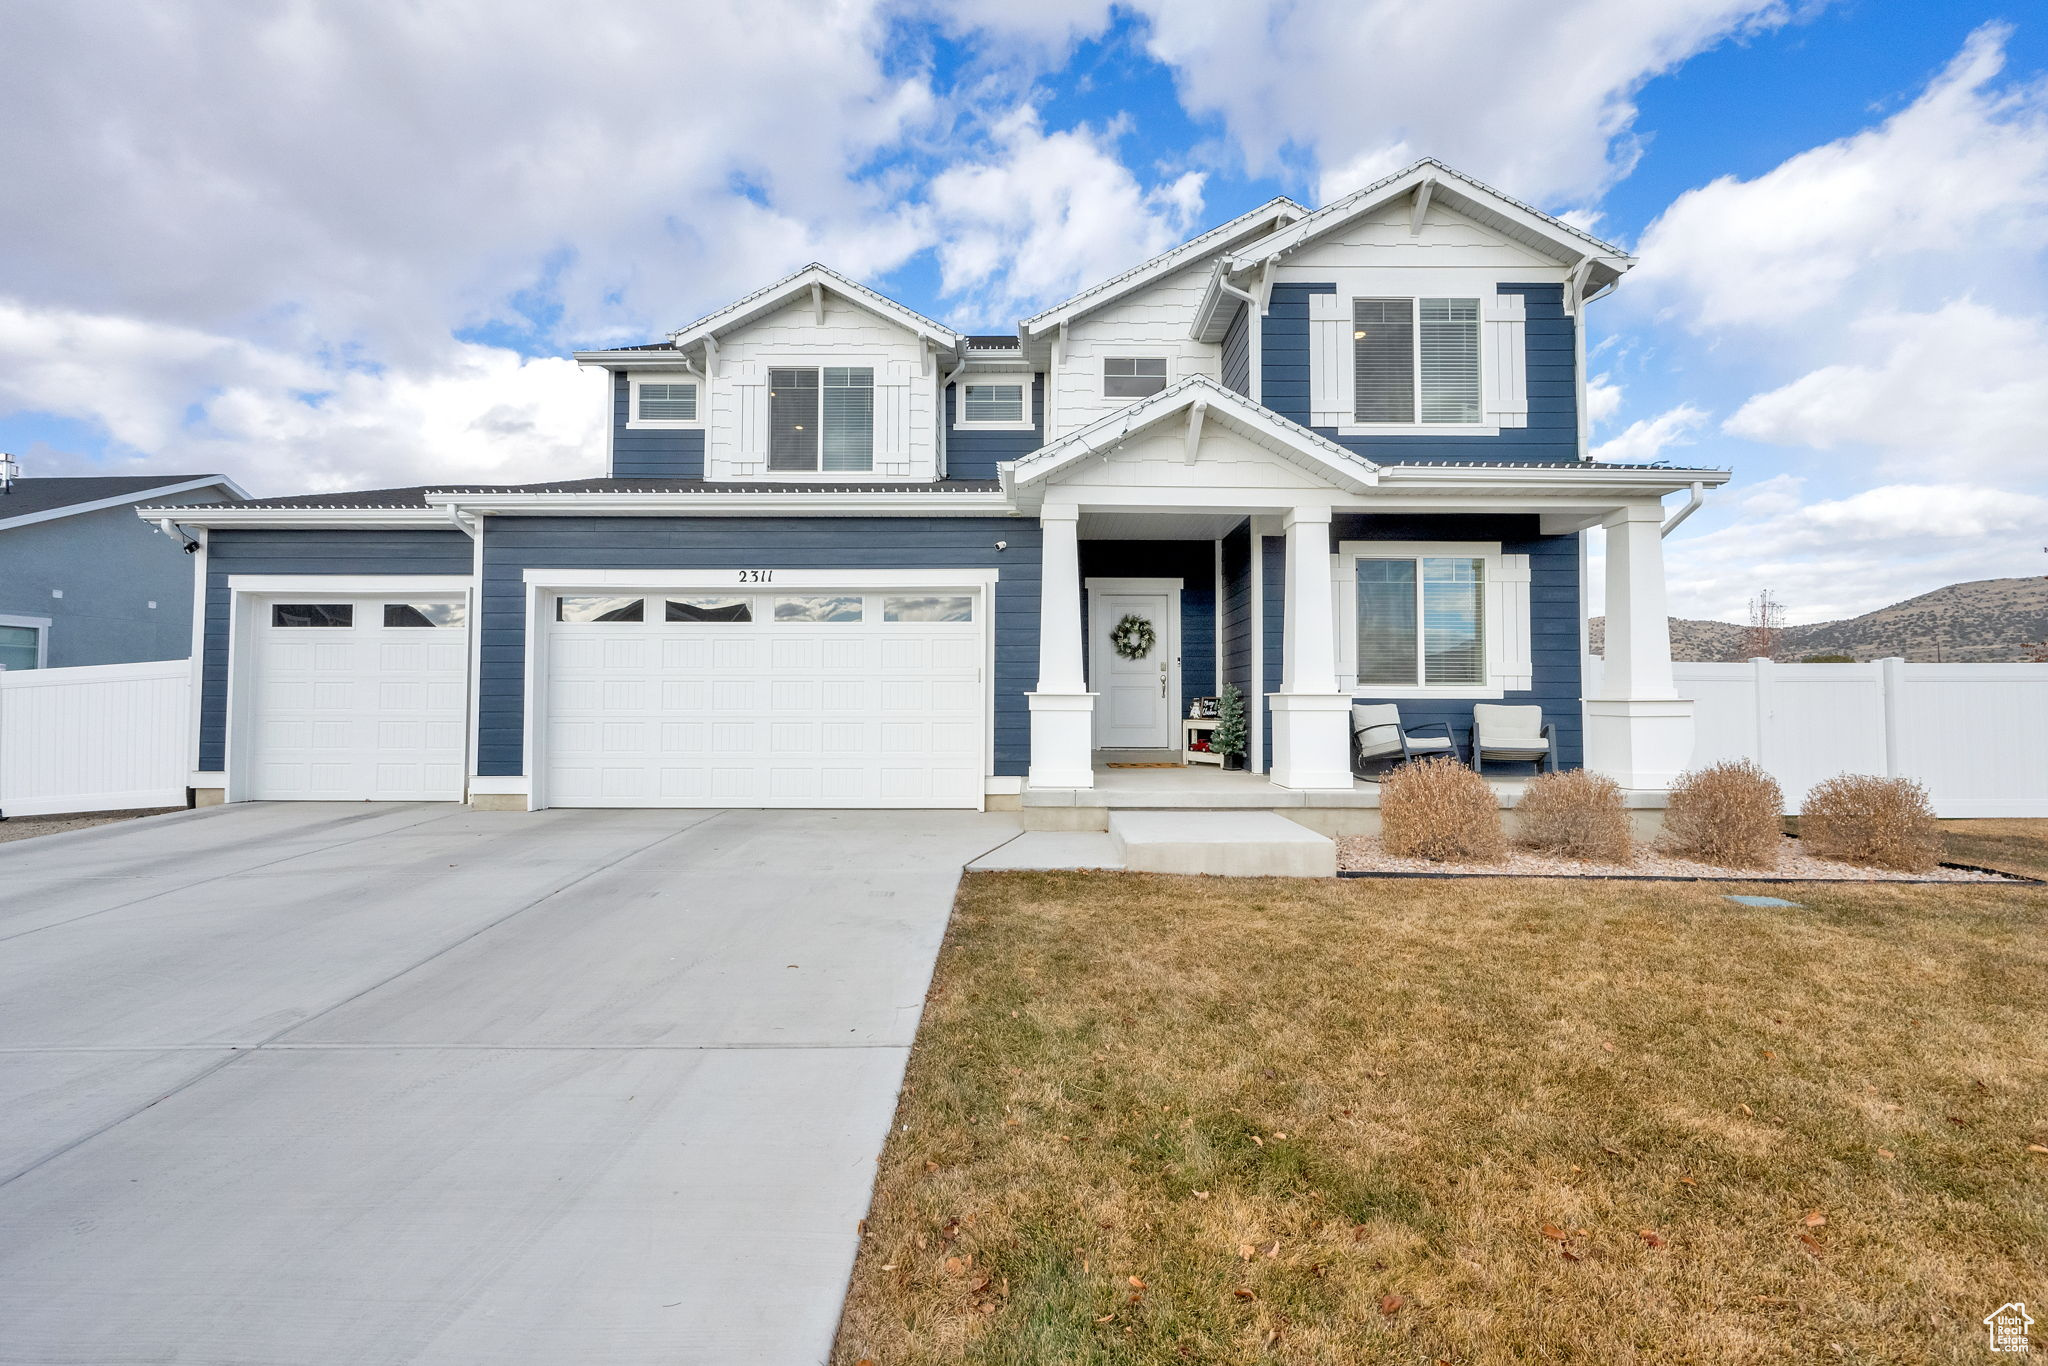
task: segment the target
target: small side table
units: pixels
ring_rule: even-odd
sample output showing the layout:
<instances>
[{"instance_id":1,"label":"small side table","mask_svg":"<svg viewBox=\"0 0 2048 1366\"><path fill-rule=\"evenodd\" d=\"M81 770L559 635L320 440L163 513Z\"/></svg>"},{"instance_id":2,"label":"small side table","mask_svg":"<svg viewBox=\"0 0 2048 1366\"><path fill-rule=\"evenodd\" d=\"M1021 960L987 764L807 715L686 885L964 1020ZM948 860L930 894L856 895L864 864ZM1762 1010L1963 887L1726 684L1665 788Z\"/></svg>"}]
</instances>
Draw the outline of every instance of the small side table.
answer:
<instances>
[{"instance_id":1,"label":"small side table","mask_svg":"<svg viewBox=\"0 0 2048 1366\"><path fill-rule=\"evenodd\" d=\"M1209 764L1222 766L1223 756L1211 750L1193 750L1190 745L1198 738L1213 740L1213 733L1219 723L1217 718L1189 718L1182 721L1181 765L1196 764Z\"/></svg>"}]
</instances>

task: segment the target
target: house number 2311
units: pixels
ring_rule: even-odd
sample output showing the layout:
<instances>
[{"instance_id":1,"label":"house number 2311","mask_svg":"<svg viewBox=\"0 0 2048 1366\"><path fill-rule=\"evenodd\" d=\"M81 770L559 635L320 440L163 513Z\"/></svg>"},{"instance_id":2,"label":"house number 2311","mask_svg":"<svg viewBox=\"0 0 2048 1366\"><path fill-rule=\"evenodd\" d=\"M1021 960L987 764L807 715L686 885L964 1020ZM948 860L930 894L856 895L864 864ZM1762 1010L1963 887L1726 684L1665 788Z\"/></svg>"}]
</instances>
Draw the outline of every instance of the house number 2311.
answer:
<instances>
[{"instance_id":1,"label":"house number 2311","mask_svg":"<svg viewBox=\"0 0 2048 1366\"><path fill-rule=\"evenodd\" d=\"M762 584L771 583L774 571L770 569L740 569L738 573L738 582L745 584Z\"/></svg>"}]
</instances>

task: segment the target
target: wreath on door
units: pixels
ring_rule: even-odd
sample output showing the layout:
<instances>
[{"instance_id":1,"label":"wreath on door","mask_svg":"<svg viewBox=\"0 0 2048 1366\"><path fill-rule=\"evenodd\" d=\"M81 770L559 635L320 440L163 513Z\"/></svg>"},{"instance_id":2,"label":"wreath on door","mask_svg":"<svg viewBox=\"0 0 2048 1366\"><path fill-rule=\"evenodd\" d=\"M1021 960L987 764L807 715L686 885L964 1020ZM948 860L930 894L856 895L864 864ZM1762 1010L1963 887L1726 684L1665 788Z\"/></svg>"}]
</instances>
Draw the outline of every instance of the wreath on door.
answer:
<instances>
[{"instance_id":1,"label":"wreath on door","mask_svg":"<svg viewBox=\"0 0 2048 1366\"><path fill-rule=\"evenodd\" d=\"M1156 645L1156 630L1149 621L1134 614L1126 614L1110 632L1111 644L1119 656L1129 660L1144 659Z\"/></svg>"}]
</instances>

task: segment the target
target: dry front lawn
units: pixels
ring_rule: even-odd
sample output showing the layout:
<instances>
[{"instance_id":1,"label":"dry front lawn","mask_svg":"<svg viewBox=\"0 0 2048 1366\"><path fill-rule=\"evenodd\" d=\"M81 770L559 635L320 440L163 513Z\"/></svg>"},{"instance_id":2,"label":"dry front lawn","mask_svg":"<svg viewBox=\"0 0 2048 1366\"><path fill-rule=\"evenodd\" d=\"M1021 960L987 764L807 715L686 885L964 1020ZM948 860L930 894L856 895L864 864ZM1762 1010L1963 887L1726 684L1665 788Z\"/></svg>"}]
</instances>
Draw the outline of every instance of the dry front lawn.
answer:
<instances>
[{"instance_id":1,"label":"dry front lawn","mask_svg":"<svg viewBox=\"0 0 2048 1366\"><path fill-rule=\"evenodd\" d=\"M934 1363L1667 1363L1984 1361L1982 1316L2009 1300L2048 1301L2048 1151L2048 1062L2048 888L1233 880L1116 874L972 874L965 881L880 1177L834 1363ZM1793 896L1808 908L1743 908L1723 898L1742 891Z\"/></svg>"}]
</instances>

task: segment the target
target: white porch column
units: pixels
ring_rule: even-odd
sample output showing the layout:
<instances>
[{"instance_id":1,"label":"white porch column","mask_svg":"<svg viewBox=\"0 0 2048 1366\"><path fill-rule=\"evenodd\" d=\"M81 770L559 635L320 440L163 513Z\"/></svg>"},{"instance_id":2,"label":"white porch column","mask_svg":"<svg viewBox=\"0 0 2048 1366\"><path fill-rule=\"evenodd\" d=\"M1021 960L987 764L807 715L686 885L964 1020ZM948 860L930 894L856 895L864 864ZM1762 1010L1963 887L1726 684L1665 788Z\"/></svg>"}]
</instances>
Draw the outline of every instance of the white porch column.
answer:
<instances>
[{"instance_id":1,"label":"white porch column","mask_svg":"<svg viewBox=\"0 0 2048 1366\"><path fill-rule=\"evenodd\" d=\"M1042 508L1041 593L1039 651L1040 667L1036 691L1027 695L1031 718L1029 785L1042 788L1092 788L1092 711L1094 695L1087 691L1083 661L1078 544L1078 507L1054 505Z\"/></svg>"},{"instance_id":2,"label":"white porch column","mask_svg":"<svg viewBox=\"0 0 2048 1366\"><path fill-rule=\"evenodd\" d=\"M1586 765L1633 790L1665 790L1690 761L1693 741L1693 703L1677 696L1672 667L1662 546L1662 507L1656 503L1629 507L1606 519L1606 627L1605 662L1600 695L1584 702Z\"/></svg>"},{"instance_id":3,"label":"white porch column","mask_svg":"<svg viewBox=\"0 0 2048 1366\"><path fill-rule=\"evenodd\" d=\"M1349 694L1337 690L1331 569L1330 510L1326 507L1296 507L1285 517L1286 565L1282 690L1268 698L1273 715L1273 783L1285 788L1351 788L1349 759Z\"/></svg>"}]
</instances>

